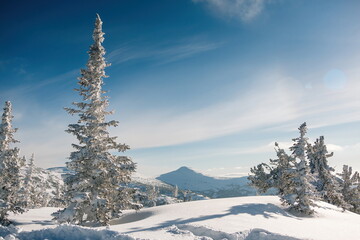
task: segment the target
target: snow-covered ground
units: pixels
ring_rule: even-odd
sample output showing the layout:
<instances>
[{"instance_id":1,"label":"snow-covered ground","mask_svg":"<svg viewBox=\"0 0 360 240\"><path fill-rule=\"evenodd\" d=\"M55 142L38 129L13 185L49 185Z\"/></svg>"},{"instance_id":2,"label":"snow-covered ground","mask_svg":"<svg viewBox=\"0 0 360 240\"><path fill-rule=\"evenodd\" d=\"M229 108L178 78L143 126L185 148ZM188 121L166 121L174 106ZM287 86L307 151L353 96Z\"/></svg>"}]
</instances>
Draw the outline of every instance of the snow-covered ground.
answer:
<instances>
[{"instance_id":1,"label":"snow-covered ground","mask_svg":"<svg viewBox=\"0 0 360 240\"><path fill-rule=\"evenodd\" d=\"M348 240L360 240L360 215L343 210L319 201L315 216L311 217L300 216L286 211L276 196L256 196L252 197L243 197L187 202L144 209L137 212L128 210L121 219L114 220L111 226L92 229L64 225L57 228L50 215L56 208L45 208L32 210L22 215L10 216L20 230L0 228L0 236L5 237L11 233L18 239L46 239L50 240L67 239L155 239L163 240L180 239L214 240L227 239L231 240L240 239L253 240L258 239L263 240L278 239L291 240L289 239Z\"/></svg>"}]
</instances>

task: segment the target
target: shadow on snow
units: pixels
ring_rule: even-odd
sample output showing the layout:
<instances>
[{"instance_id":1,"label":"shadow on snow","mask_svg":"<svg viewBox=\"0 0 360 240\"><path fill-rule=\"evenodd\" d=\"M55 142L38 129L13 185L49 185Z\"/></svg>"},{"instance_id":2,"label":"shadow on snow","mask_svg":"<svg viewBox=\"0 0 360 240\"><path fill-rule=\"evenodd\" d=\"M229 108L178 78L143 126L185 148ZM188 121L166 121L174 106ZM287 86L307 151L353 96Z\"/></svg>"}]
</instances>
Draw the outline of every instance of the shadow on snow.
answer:
<instances>
[{"instance_id":1,"label":"shadow on snow","mask_svg":"<svg viewBox=\"0 0 360 240\"><path fill-rule=\"evenodd\" d=\"M163 228L168 227L172 225L187 224L189 223L213 219L221 218L226 216L242 214L248 214L253 216L257 216L259 215L265 218L274 218L277 216L282 216L296 219L301 220L301 219L289 213L283 209L273 204L241 204L243 205L234 206L229 209L226 213L220 214L206 215L192 218L184 219L179 218L171 220L166 221L161 223L156 226L149 228L145 228L137 227L130 231L124 233L130 233L142 231L152 231ZM126 216L123 218L131 219L135 221L141 220L151 216L150 212L147 212L148 216L144 217L146 214L143 215L141 219L136 216L131 217L131 215ZM127 223L131 221L125 221L122 223ZM120 221L118 224L120 224L121 218Z\"/></svg>"}]
</instances>

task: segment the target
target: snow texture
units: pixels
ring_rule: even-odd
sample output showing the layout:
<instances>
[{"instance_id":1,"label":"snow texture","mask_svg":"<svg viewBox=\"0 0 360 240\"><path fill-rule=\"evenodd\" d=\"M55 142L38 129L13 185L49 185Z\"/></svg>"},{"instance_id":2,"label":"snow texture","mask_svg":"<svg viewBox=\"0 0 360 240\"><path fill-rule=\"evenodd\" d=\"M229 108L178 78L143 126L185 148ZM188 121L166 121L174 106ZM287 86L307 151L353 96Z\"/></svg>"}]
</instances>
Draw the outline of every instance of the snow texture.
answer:
<instances>
[{"instance_id":1,"label":"snow texture","mask_svg":"<svg viewBox=\"0 0 360 240\"><path fill-rule=\"evenodd\" d=\"M277 239L284 240L304 239L323 240L337 240L341 239L352 240L360 240L360 230L358 226L360 219L360 215L353 213L323 202L317 202L316 213L311 217L290 212L282 206L278 196L256 196L254 197L243 197L187 202L144 209L139 211L127 210L121 218L111 221L109 227L86 228L69 225L63 225L59 227L51 220L51 212L55 211L55 208L44 208L30 211L22 215L11 215L10 220L14 221L22 230L7 229L1 228L0 236L4 238L11 235L19 239L32 239L24 237L34 233L34 239L44 239L45 237L49 240L58 239L89 239L122 239L197 240L221 240L225 239L250 240L273 240ZM60 237L65 229L71 233L71 238Z\"/></svg>"},{"instance_id":2,"label":"snow texture","mask_svg":"<svg viewBox=\"0 0 360 240\"><path fill-rule=\"evenodd\" d=\"M32 240L36 239L59 240L71 239L72 240L82 240L86 239L97 240L135 240L135 238L113 231L109 230L100 230L82 227L71 225L61 225L55 228L49 228L40 230L36 230L29 232L18 232L12 231L12 232L4 230L4 234L1 230L0 235L6 235L4 238L0 237L0 240L4 239L7 240Z\"/></svg>"},{"instance_id":3,"label":"snow texture","mask_svg":"<svg viewBox=\"0 0 360 240\"><path fill-rule=\"evenodd\" d=\"M35 230L30 232L17 232L17 229L8 230L4 227L0 227L0 235L5 235L5 237L0 237L0 240L32 240L36 239L59 240L69 239L76 240L90 239L93 240L136 240L134 238L128 235L117 233L119 232L108 230L99 230L71 225L61 225L57 227L39 230ZM272 233L262 229L253 229L249 231L241 232L230 234L220 231L216 231L206 227L186 225L173 225L164 229L174 237L179 237L183 239L204 240L296 240L299 238L295 238ZM144 240L146 239L135 238L138 240Z\"/></svg>"}]
</instances>

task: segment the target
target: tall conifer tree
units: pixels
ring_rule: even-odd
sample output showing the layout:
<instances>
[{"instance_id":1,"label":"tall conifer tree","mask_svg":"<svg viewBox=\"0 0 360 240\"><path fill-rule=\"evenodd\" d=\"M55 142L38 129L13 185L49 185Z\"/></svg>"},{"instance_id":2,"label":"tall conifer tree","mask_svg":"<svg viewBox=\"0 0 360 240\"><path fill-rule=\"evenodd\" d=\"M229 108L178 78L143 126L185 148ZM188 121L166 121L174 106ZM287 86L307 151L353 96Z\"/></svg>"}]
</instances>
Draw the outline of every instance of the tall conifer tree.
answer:
<instances>
[{"instance_id":1,"label":"tall conifer tree","mask_svg":"<svg viewBox=\"0 0 360 240\"><path fill-rule=\"evenodd\" d=\"M296 209L297 211L302 212L306 214L311 214L314 212L310 207L315 205L313 199L314 201L315 188L310 184L311 180L310 169L307 163L306 159L306 155L308 143L308 138L305 136L307 132L307 127L305 122L299 126L300 137L293 139L294 142L290 149L292 152L292 156L295 160L295 175L292 180L295 184L294 192L292 202L290 202L292 208Z\"/></svg>"},{"instance_id":2,"label":"tall conifer tree","mask_svg":"<svg viewBox=\"0 0 360 240\"><path fill-rule=\"evenodd\" d=\"M67 167L76 173L66 180L68 206L63 210L59 212L55 215L59 222L69 222L77 224L83 224L90 223L106 225L111 218L119 216L123 208L138 207L132 203L132 195L134 191L125 186L131 179L131 175L135 170L135 165L129 157L111 154L110 151L116 150L120 152L123 152L129 149L128 145L116 143L116 137L110 137L107 128L113 126L117 126L118 122L113 120L108 122L105 118L107 114L112 114L106 110L109 103L102 88L103 86L103 78L107 77L104 70L108 65L104 58L105 50L102 44L104 40L102 29L102 22L98 14L97 16L93 36L94 43L90 47L87 68L81 70L81 76L78 80L79 88L75 89L82 98L82 102L73 102L74 108L65 108L68 113L72 115L78 115L79 119L77 123L69 125L67 132L75 135L79 143L71 145L76 149L70 156L71 161L67 163Z\"/></svg>"}]
</instances>

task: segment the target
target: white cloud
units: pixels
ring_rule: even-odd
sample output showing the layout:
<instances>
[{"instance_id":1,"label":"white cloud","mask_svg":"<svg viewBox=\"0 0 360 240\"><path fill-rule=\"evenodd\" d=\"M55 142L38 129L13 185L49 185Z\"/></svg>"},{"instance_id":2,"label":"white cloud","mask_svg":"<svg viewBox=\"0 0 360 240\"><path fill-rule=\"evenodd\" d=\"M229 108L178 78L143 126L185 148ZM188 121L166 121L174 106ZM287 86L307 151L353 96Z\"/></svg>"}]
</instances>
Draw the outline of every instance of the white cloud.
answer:
<instances>
[{"instance_id":1,"label":"white cloud","mask_svg":"<svg viewBox=\"0 0 360 240\"><path fill-rule=\"evenodd\" d=\"M187 112L177 113L175 109L161 111L157 110L146 112L142 112L132 113L134 117L128 116L126 123L124 120L117 130L133 147L150 147L172 145L202 140L234 133L244 130L289 121L295 119L299 116L296 106L292 106L298 97L287 89L292 86L287 86L288 83L293 84L284 77L277 75L270 78L274 80L270 85L257 86L243 95L238 96L230 101L224 102ZM267 75L267 80L271 77ZM270 87L273 91L268 91Z\"/></svg>"},{"instance_id":2,"label":"white cloud","mask_svg":"<svg viewBox=\"0 0 360 240\"><path fill-rule=\"evenodd\" d=\"M310 129L319 127L330 126L351 122L360 121L360 100L356 89L360 89L360 84L355 81L347 88L339 92L333 92L327 89L315 88L311 90L307 89L299 82L279 72L264 74L267 76L260 76L259 79L266 79L266 81L256 80L253 89L249 89L246 94L236 96L230 101L222 102L202 108L186 112L177 112L174 108L163 110L156 109L138 112L125 113L127 119L123 120L119 128L114 131L116 135L122 136L130 145L137 148L167 146L203 140L236 133L246 130L260 128L271 128L278 127L282 132L284 127L290 127L294 132L302 122L306 121Z\"/></svg>"},{"instance_id":3,"label":"white cloud","mask_svg":"<svg viewBox=\"0 0 360 240\"><path fill-rule=\"evenodd\" d=\"M232 18L237 18L245 22L253 20L256 17L262 12L268 0L192 0L196 3L203 3L215 13L224 16Z\"/></svg>"},{"instance_id":4,"label":"white cloud","mask_svg":"<svg viewBox=\"0 0 360 240\"><path fill-rule=\"evenodd\" d=\"M337 152L345 150L343 149L345 148L339 145L333 144L326 144L328 152Z\"/></svg>"},{"instance_id":5,"label":"white cloud","mask_svg":"<svg viewBox=\"0 0 360 240\"><path fill-rule=\"evenodd\" d=\"M196 171L200 172L205 175L215 177L221 177L230 178L248 176L249 172L250 166L245 166L247 167L226 167L206 169L207 170L196 169Z\"/></svg>"},{"instance_id":6,"label":"white cloud","mask_svg":"<svg viewBox=\"0 0 360 240\"><path fill-rule=\"evenodd\" d=\"M342 166L344 165L348 165L353 167L354 171L360 171L360 161L359 163L360 155L360 143L355 144L343 146L336 146L339 148L338 150L334 149L330 146L334 144L326 144L328 148L329 152L334 151L334 156L328 159L330 164L330 165L335 167L336 172L341 172L342 170Z\"/></svg>"},{"instance_id":7,"label":"white cloud","mask_svg":"<svg viewBox=\"0 0 360 240\"><path fill-rule=\"evenodd\" d=\"M220 47L223 43L214 42L210 42L206 40L200 39L197 37L187 39L183 40L176 43L168 44L162 44L145 46L141 46L134 43L126 43L111 52L107 55L108 61L114 64L118 64L126 62L133 60L142 59L149 59L159 64L163 64L177 61L183 59L188 58L194 55L213 50Z\"/></svg>"},{"instance_id":8,"label":"white cloud","mask_svg":"<svg viewBox=\"0 0 360 240\"><path fill-rule=\"evenodd\" d=\"M298 81L287 76L281 72L269 72L257 78L252 89L247 90L245 94L240 94L229 101L225 101L202 108L186 112L181 112L176 109L139 109L139 111L132 109L130 113L123 113L110 117L121 121L119 127L111 129L111 134L119 137L119 141L127 143L133 148L147 148L174 145L204 140L236 133L251 129L270 128L273 132L275 127L279 128L274 132L290 129L295 132L300 123L307 121L310 128L325 126L330 126L353 121L360 121L360 103L357 91L360 85L357 81L357 76L352 76L353 81L349 80L347 87L340 91L332 91L315 87L311 90L307 89ZM45 121L35 126L15 125L20 128L16 138L21 141L21 151L28 156L34 152L40 165L45 167L61 165L69 155L74 138L64 132L68 123L75 121L63 113L59 116L47 116L47 113L39 111L37 115L44 117ZM216 156L222 157L263 153L274 153L274 142L261 145L254 145L224 148L220 147L181 157L181 161L193 160ZM357 156L360 157L359 151L355 147L341 146L334 143L327 145L329 151L335 151L335 156L331 159L338 159L335 165L349 164L359 169L356 164L352 164ZM123 109L119 106L116 106L117 102L125 103L112 98L112 109ZM290 146L292 142L279 142L280 146L286 149ZM16 117L28 116L28 112L16 111ZM31 112L40 110L32 108Z\"/></svg>"},{"instance_id":9,"label":"white cloud","mask_svg":"<svg viewBox=\"0 0 360 240\"><path fill-rule=\"evenodd\" d=\"M69 118L53 116L46 119L44 119L34 125L22 125L16 135L16 139L20 140L19 146L21 151L21 155L28 157L33 153L35 154L35 163L42 167L49 168L47 167L63 166L72 151L71 143L74 142L74 137L65 132L66 127L69 122ZM38 112L41 116L44 113Z\"/></svg>"},{"instance_id":10,"label":"white cloud","mask_svg":"<svg viewBox=\"0 0 360 240\"><path fill-rule=\"evenodd\" d=\"M71 83L72 84L74 80L79 75L80 71L79 69L75 69L70 71L69 71L47 79L37 82L34 83L21 85L12 89L10 89L0 90L0 96L4 99L10 99L14 98L18 99L22 97L24 97L24 95L34 93L43 89L44 88L48 87L49 85L61 82L63 84L67 84Z\"/></svg>"}]
</instances>

